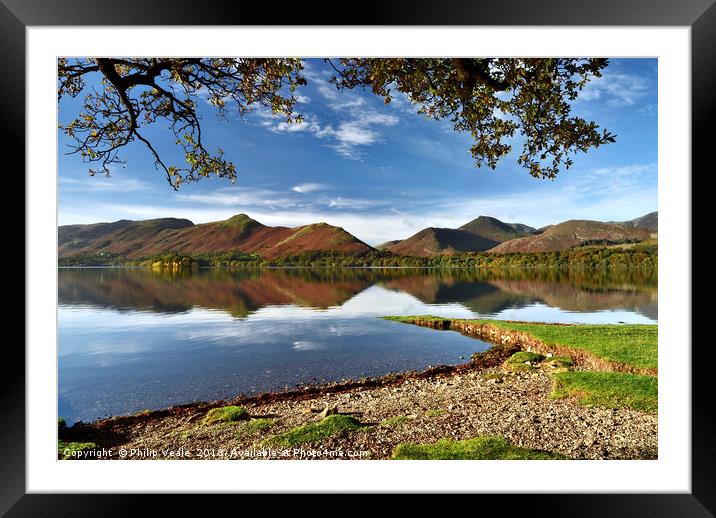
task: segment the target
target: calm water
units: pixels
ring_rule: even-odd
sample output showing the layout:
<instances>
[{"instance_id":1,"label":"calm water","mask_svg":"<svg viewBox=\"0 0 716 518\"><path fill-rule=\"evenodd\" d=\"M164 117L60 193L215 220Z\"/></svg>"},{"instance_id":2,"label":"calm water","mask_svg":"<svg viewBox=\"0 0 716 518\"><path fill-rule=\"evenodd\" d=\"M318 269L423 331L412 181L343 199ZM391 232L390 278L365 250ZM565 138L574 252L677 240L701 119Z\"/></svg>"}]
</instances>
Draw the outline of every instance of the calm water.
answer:
<instances>
[{"instance_id":1,"label":"calm water","mask_svg":"<svg viewBox=\"0 0 716 518\"><path fill-rule=\"evenodd\" d=\"M377 319L382 315L432 314L453 317L482 317L534 321L606 323L655 323L657 319L657 276L631 271L618 274L561 272L552 270L486 271L403 269L287 269L226 271L206 270L162 274L140 269L60 269L59 274L59 415L71 422L165 407L175 404L218 399L282 388L315 381L330 381L463 362L474 352L486 350L489 344L451 332L441 332Z\"/></svg>"}]
</instances>

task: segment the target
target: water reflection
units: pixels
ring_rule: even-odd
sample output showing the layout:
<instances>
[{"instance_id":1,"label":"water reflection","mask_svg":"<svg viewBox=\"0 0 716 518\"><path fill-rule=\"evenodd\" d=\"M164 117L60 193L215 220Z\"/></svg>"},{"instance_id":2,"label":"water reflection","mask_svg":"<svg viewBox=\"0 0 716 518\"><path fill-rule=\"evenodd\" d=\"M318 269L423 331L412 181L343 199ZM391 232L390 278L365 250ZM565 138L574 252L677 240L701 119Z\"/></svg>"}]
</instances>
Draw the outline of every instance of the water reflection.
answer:
<instances>
[{"instance_id":1,"label":"water reflection","mask_svg":"<svg viewBox=\"0 0 716 518\"><path fill-rule=\"evenodd\" d=\"M370 286L379 286L391 291L408 294L428 305L458 303L477 315L496 316L505 310L527 308L538 304L572 313L589 313L612 310L631 312L655 322L658 316L656 272L646 270L600 271L573 271L550 269L494 270L387 269L312 269L208 270L158 273L143 269L64 269L59 271L59 301L61 305L88 305L105 308L143 310L164 313L185 312L194 307L223 310L235 317L245 317L265 307L288 304L306 308L325 309L343 305Z\"/></svg>"},{"instance_id":2,"label":"water reflection","mask_svg":"<svg viewBox=\"0 0 716 518\"><path fill-rule=\"evenodd\" d=\"M196 401L229 398L239 394L281 389L308 382L381 375L390 372L425 368L430 365L463 363L472 353L487 349L489 344L451 332L438 332L376 318L383 315L433 314L464 318L482 316L521 320L568 322L654 322L657 317L657 275L634 271L608 274L538 270L498 271L375 269L308 270L290 269L225 271L207 270L159 274L143 269L63 269L59 271L59 413L70 422Z\"/></svg>"}]
</instances>

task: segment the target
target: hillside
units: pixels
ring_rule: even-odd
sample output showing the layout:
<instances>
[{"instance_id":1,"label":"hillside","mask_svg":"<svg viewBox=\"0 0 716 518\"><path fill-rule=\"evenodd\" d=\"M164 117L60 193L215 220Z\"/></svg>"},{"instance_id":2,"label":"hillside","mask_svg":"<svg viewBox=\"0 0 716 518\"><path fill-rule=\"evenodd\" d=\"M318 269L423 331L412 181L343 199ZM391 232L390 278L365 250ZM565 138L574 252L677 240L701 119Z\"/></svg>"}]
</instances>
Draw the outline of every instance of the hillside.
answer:
<instances>
[{"instance_id":1,"label":"hillside","mask_svg":"<svg viewBox=\"0 0 716 518\"><path fill-rule=\"evenodd\" d=\"M627 221L623 222L623 224L637 228L642 228L650 231L655 233L658 232L658 212L653 212L643 216Z\"/></svg>"},{"instance_id":2,"label":"hillside","mask_svg":"<svg viewBox=\"0 0 716 518\"><path fill-rule=\"evenodd\" d=\"M385 242L375 246L376 250L387 250L396 245L400 243L403 240L392 240Z\"/></svg>"},{"instance_id":3,"label":"hillside","mask_svg":"<svg viewBox=\"0 0 716 518\"><path fill-rule=\"evenodd\" d=\"M96 253L100 251L112 253L119 253L142 245L148 241L155 239L166 231L170 232L194 226L192 222L185 219L161 218L141 221L123 220L107 223L59 226L58 231L58 253L59 257Z\"/></svg>"},{"instance_id":4,"label":"hillside","mask_svg":"<svg viewBox=\"0 0 716 518\"><path fill-rule=\"evenodd\" d=\"M519 223L505 223L495 218L486 216L479 216L478 218L460 227L459 230L464 230L487 239L500 243L523 236L529 235L535 231L535 228Z\"/></svg>"},{"instance_id":5,"label":"hillside","mask_svg":"<svg viewBox=\"0 0 716 518\"><path fill-rule=\"evenodd\" d=\"M385 248L394 254L414 256L449 255L457 252L484 251L494 247L498 242L479 236L465 230L429 227L394 245Z\"/></svg>"},{"instance_id":6,"label":"hillside","mask_svg":"<svg viewBox=\"0 0 716 518\"><path fill-rule=\"evenodd\" d=\"M187 220L169 218L156 220L134 221L122 220L117 222L86 225L61 226L58 230L58 253L60 258L84 255L112 254L131 259L153 256L168 251L188 254L233 251L258 254L267 259L309 251L319 251L334 250L344 252L365 252L373 249L341 228L322 223L313 224L294 228L265 226L242 213L226 220L196 225Z\"/></svg>"},{"instance_id":7,"label":"hillside","mask_svg":"<svg viewBox=\"0 0 716 518\"><path fill-rule=\"evenodd\" d=\"M503 242L531 234L535 229L526 225L518 223L505 223L495 218L484 216L480 216L457 229L429 227L402 241L390 241L376 247L401 255L419 256L442 255L449 255L459 252L476 252L485 251Z\"/></svg>"},{"instance_id":8,"label":"hillside","mask_svg":"<svg viewBox=\"0 0 716 518\"><path fill-rule=\"evenodd\" d=\"M633 241L642 241L650 238L651 234L649 230L624 223L608 223L586 220L570 220L550 227L539 234L516 239L502 243L488 251L492 253L539 252L559 251L568 249L578 245L595 242L615 243Z\"/></svg>"}]
</instances>

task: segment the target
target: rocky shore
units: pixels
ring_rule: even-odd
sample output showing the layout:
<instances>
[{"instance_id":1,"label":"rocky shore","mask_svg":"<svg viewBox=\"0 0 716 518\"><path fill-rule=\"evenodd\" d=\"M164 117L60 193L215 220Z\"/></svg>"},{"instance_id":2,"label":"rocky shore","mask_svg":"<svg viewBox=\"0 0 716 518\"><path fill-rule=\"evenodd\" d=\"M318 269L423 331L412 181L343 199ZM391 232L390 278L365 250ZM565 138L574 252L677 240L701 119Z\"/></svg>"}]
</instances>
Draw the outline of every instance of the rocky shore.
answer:
<instances>
[{"instance_id":1,"label":"rocky shore","mask_svg":"<svg viewBox=\"0 0 716 518\"><path fill-rule=\"evenodd\" d=\"M322 458L389 459L395 447L402 443L430 443L442 438L467 439L482 435L501 436L518 446L557 453L573 459L655 459L657 455L657 415L625 409L588 408L568 399L551 400L552 378L548 372L506 373L494 368L473 369L424 377L408 378L381 386L365 387L334 393L319 393L306 398L270 398L242 403L252 419L209 425L202 422L210 406L177 407L164 411L110 419L69 429L69 440L91 441L107 453L104 458L131 459L181 458L186 459ZM292 448L272 451L261 444L264 440L303 425L320 422L325 415L334 411L351 416L365 427ZM250 426L258 420L267 427Z\"/></svg>"},{"instance_id":2,"label":"rocky shore","mask_svg":"<svg viewBox=\"0 0 716 518\"><path fill-rule=\"evenodd\" d=\"M394 317L398 321L445 330L449 329L493 342L494 346L462 365L433 367L425 371L394 374L381 377L304 387L292 391L269 393L223 401L179 406L66 427L60 424L58 456L68 459L394 459L399 450L417 451L413 445L433 445L438 441L465 441L477 438L480 444L504 442L527 457L506 457L513 458L622 459L656 459L658 454L658 422L655 393L649 392L650 380L656 383L656 363L642 362L642 367L629 356L614 355L612 360L590 351L600 351L593 341L582 347L569 346L569 341L595 333L592 327L546 327L563 338L546 342L537 338L546 325L490 321L450 320L437 317ZM623 376L606 383L608 405L585 403L579 391L555 396L555 379L568 371L572 375L590 374ZM656 335L648 329L630 330L619 326L598 330L597 339L630 352L640 340L656 340ZM619 331L637 332L641 338L630 344ZM494 452L479 456L473 452L457 458L491 458ZM634 385L647 382L646 396ZM461 442L456 449L477 447L474 441L468 446ZM454 455L455 442L445 446ZM651 398L651 406L637 398ZM645 349L654 357L657 349Z\"/></svg>"}]
</instances>

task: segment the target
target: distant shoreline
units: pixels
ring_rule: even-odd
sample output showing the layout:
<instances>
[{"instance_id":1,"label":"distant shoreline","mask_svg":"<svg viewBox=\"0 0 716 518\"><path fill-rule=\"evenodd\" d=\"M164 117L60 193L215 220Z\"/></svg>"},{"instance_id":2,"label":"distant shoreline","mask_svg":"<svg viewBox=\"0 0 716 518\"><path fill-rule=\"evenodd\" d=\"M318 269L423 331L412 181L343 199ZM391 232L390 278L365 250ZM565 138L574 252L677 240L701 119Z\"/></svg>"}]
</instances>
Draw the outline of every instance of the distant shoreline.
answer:
<instances>
[{"instance_id":1,"label":"distant shoreline","mask_svg":"<svg viewBox=\"0 0 716 518\"><path fill-rule=\"evenodd\" d=\"M259 265L255 266L239 266L235 267L225 266L204 266L181 268L177 271L208 270L223 270L227 271L257 269L271 269L275 270L288 269L354 269L358 270L365 269L405 269L428 270L493 270L544 269L553 269L558 270L572 269L597 270L602 268L598 266L590 267L578 265L573 266L569 265L564 266L550 265L516 266L369 266L342 266L318 265L292 266ZM76 270L81 269L119 269L152 270L151 266L123 265L82 265L78 266L66 265L57 265L58 269ZM622 265L612 265L613 268L655 269L653 266L638 266L626 264ZM161 271L171 271L170 267Z\"/></svg>"},{"instance_id":2,"label":"distant shoreline","mask_svg":"<svg viewBox=\"0 0 716 518\"><path fill-rule=\"evenodd\" d=\"M75 256L58 258L58 267L145 267L154 270L183 270L199 268L218 268L235 269L258 268L336 268L457 268L470 269L493 268L594 268L601 269L631 267L658 268L658 244L645 242L633 244L605 246L583 246L560 251L503 253L469 252L441 255L419 256L407 256L381 252L360 254L331 251L308 251L300 254L269 259L239 252L214 252L202 254L183 254L179 252L169 252L149 257L130 259L119 256Z\"/></svg>"}]
</instances>

